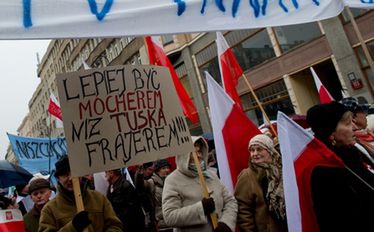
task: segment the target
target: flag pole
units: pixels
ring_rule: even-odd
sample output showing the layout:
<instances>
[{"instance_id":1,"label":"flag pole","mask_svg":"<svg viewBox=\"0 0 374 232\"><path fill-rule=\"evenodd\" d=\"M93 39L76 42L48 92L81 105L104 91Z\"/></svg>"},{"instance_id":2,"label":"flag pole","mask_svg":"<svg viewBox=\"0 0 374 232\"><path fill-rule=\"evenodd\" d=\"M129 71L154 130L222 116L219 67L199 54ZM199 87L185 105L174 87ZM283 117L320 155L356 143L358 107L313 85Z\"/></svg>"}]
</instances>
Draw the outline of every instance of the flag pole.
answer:
<instances>
[{"instance_id":1,"label":"flag pole","mask_svg":"<svg viewBox=\"0 0 374 232\"><path fill-rule=\"evenodd\" d=\"M275 136L276 138L277 136L277 134L271 122L262 105L262 104L259 100L252 87L248 80L244 74L242 74L242 76L250 91L255 99L255 100L259 107L264 117L269 125L271 130Z\"/></svg>"},{"instance_id":2,"label":"flag pole","mask_svg":"<svg viewBox=\"0 0 374 232\"><path fill-rule=\"evenodd\" d=\"M48 173L50 176L51 172L51 150L52 152L51 145L52 147L51 140L51 116L47 108L47 113L49 116L48 115L49 120L48 133L49 144L48 149L48 159L49 171Z\"/></svg>"},{"instance_id":3,"label":"flag pole","mask_svg":"<svg viewBox=\"0 0 374 232\"><path fill-rule=\"evenodd\" d=\"M357 24L352 13L349 8L346 5L345 10L349 16L350 20L356 35L363 50L365 57L366 58L371 69L374 73L374 62L372 58L371 57L370 53L366 44L361 33Z\"/></svg>"},{"instance_id":4,"label":"flag pole","mask_svg":"<svg viewBox=\"0 0 374 232\"><path fill-rule=\"evenodd\" d=\"M207 185L201 169L200 163L197 156L196 152L192 152L193 158L198 172L201 188L202 186L203 194L204 198L210 198ZM210 215L211 220L213 227L213 229L216 229L218 225L217 214L214 212L213 211Z\"/></svg>"}]
</instances>

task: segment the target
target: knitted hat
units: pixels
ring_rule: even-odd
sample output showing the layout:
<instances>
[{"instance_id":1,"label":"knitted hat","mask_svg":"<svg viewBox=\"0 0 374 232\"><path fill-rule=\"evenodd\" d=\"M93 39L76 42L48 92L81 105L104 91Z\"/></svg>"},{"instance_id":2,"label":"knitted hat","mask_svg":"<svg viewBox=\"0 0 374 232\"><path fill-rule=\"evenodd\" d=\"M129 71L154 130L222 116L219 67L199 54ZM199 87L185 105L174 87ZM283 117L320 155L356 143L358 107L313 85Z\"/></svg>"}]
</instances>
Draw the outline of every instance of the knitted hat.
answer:
<instances>
[{"instance_id":1,"label":"knitted hat","mask_svg":"<svg viewBox=\"0 0 374 232\"><path fill-rule=\"evenodd\" d=\"M30 183L29 190L29 194L30 194L34 191L39 189L46 188L50 189L50 182L47 180L43 178L39 178L32 180Z\"/></svg>"},{"instance_id":2,"label":"knitted hat","mask_svg":"<svg viewBox=\"0 0 374 232\"><path fill-rule=\"evenodd\" d=\"M254 145L257 145L267 150L269 153L273 153L274 148L274 144L272 139L267 135L263 134L259 134L255 136L249 141L248 149L249 148Z\"/></svg>"},{"instance_id":3,"label":"knitted hat","mask_svg":"<svg viewBox=\"0 0 374 232\"><path fill-rule=\"evenodd\" d=\"M156 161L155 168L155 170L156 172L162 168L168 166L170 168L171 165L169 163L166 159L164 159Z\"/></svg>"},{"instance_id":4,"label":"knitted hat","mask_svg":"<svg viewBox=\"0 0 374 232\"><path fill-rule=\"evenodd\" d=\"M344 105L334 101L330 103L316 105L310 108L307 112L307 121L314 133L316 137L322 140L326 140L335 130L338 123L342 117L345 112L349 111Z\"/></svg>"},{"instance_id":5,"label":"knitted hat","mask_svg":"<svg viewBox=\"0 0 374 232\"><path fill-rule=\"evenodd\" d=\"M70 167L68 157L67 155L63 155L55 164L55 172L54 176L56 177L67 174L70 172Z\"/></svg>"}]
</instances>

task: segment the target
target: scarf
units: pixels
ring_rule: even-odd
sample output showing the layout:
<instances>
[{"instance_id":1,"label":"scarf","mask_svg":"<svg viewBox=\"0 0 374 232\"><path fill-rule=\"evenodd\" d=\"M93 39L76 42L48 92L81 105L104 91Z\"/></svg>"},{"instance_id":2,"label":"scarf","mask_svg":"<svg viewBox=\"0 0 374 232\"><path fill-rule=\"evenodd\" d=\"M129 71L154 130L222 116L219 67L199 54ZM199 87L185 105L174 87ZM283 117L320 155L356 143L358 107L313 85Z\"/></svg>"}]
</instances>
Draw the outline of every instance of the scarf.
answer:
<instances>
[{"instance_id":1,"label":"scarf","mask_svg":"<svg viewBox=\"0 0 374 232\"><path fill-rule=\"evenodd\" d=\"M273 159L273 163L265 163L259 164L251 163L251 164L256 173L264 173L265 179L266 177L268 181L268 185L267 190L265 196L269 211L275 215L277 219L282 220L286 220L286 211L285 206L284 191L282 177L282 168L280 154L274 150L271 155Z\"/></svg>"},{"instance_id":2,"label":"scarf","mask_svg":"<svg viewBox=\"0 0 374 232\"><path fill-rule=\"evenodd\" d=\"M212 178L208 175L207 168L205 161L203 160L200 161L200 166L204 177L208 179ZM190 163L189 162L188 168L191 172L194 177L198 177L198 173L197 168L194 162Z\"/></svg>"}]
</instances>

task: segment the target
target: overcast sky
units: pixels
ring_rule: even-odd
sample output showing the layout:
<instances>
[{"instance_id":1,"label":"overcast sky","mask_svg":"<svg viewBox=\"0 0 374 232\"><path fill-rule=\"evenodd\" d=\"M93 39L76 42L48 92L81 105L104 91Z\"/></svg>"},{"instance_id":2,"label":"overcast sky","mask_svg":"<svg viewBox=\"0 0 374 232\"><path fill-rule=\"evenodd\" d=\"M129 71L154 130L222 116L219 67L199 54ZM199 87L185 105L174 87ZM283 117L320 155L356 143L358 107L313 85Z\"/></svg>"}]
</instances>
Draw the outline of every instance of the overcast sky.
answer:
<instances>
[{"instance_id":1,"label":"overcast sky","mask_svg":"<svg viewBox=\"0 0 374 232\"><path fill-rule=\"evenodd\" d=\"M4 159L9 142L6 132L17 134L17 129L28 111L28 103L40 80L37 76L37 60L36 53L38 52L41 60L47 48L49 41L45 40L9 41L4 41L0 40L0 105L1 109L0 120L0 160Z\"/></svg>"}]
</instances>

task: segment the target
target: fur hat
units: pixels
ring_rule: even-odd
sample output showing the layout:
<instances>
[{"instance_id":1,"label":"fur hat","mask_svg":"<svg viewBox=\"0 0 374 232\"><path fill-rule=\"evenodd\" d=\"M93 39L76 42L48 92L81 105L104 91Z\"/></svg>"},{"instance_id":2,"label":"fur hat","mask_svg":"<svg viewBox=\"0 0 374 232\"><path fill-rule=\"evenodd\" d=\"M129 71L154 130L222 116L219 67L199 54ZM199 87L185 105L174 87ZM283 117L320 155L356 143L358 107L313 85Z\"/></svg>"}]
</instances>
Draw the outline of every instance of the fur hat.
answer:
<instances>
[{"instance_id":1,"label":"fur hat","mask_svg":"<svg viewBox=\"0 0 374 232\"><path fill-rule=\"evenodd\" d=\"M67 174L70 172L70 167L68 157L67 155L63 155L55 164L55 172L54 176L56 177Z\"/></svg>"},{"instance_id":2,"label":"fur hat","mask_svg":"<svg viewBox=\"0 0 374 232\"><path fill-rule=\"evenodd\" d=\"M30 194L34 191L39 189L46 188L50 189L50 182L47 180L43 178L38 178L36 179L35 179L30 182L29 189L29 194Z\"/></svg>"},{"instance_id":3,"label":"fur hat","mask_svg":"<svg viewBox=\"0 0 374 232\"><path fill-rule=\"evenodd\" d=\"M334 132L338 123L341 119L345 112L349 111L344 105L334 101L326 104L319 104L312 107L307 111L307 121L315 135L318 139L325 140Z\"/></svg>"}]
</instances>

